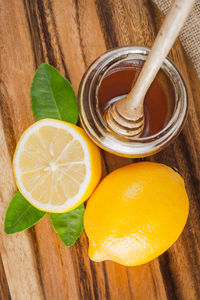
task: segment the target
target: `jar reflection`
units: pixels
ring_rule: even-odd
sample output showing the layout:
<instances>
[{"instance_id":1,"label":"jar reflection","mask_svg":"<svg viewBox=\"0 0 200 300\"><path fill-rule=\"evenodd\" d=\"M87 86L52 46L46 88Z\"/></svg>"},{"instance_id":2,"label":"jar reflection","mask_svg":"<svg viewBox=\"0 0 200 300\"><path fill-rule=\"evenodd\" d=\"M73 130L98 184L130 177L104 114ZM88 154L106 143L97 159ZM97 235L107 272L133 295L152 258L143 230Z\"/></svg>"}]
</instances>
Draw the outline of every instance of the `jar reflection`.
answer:
<instances>
[{"instance_id":1,"label":"jar reflection","mask_svg":"<svg viewBox=\"0 0 200 300\"><path fill-rule=\"evenodd\" d=\"M89 68L84 75L80 84L78 96L79 110L80 119L83 127L87 133L96 144L105 150L121 156L132 157L142 157L154 154L166 147L179 133L183 126L187 111L187 91L183 80L179 72L173 64L166 58L160 72L160 78L158 81L161 85L160 90L164 91L166 100L166 108L162 102L163 107L158 110L157 105L153 106L151 101L146 101L146 106L149 104L148 111L153 110L152 116L158 116L162 123L155 122L156 128L146 128L142 136L138 138L127 138L111 131L102 115L105 103L114 95L109 94L109 97L103 97L100 95L103 82L108 76L112 75L113 70L119 70L124 66L128 67L136 65L136 68L141 68L149 52L149 48L132 46L130 47L124 47L111 50L105 53L96 60ZM115 85L117 95L120 91L126 94L135 80L133 77L129 81L129 86ZM155 93L159 93L155 84ZM164 115L159 115L159 111L163 111ZM148 124L152 124L151 119Z\"/></svg>"}]
</instances>

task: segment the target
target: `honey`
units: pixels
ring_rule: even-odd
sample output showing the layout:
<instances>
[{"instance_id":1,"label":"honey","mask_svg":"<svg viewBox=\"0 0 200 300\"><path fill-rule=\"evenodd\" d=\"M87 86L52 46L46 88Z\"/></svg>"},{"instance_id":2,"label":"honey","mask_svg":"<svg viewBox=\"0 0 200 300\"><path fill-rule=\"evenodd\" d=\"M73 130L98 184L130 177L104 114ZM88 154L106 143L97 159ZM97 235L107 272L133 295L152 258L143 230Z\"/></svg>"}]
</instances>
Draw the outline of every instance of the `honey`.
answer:
<instances>
[{"instance_id":1,"label":"honey","mask_svg":"<svg viewBox=\"0 0 200 300\"><path fill-rule=\"evenodd\" d=\"M109 126L104 117L105 111L111 103L120 97L125 97L129 92L133 86L149 53L150 49L139 46L127 46L110 50L104 53L93 62L85 73L82 79L79 87L78 98L80 122L88 135L99 147L112 153L121 156L137 158L141 157L145 157L156 153L163 149L173 141L181 131L186 118L188 105L187 90L183 79L177 68L166 58L163 63L162 67L148 91L145 98L144 108L145 116L145 125L143 133L139 138L124 136L112 131Z\"/></svg>"},{"instance_id":2,"label":"honey","mask_svg":"<svg viewBox=\"0 0 200 300\"><path fill-rule=\"evenodd\" d=\"M161 131L169 121L173 113L174 109L175 102L174 97L174 92L168 77L160 70L150 87L145 97L144 105L145 123L143 132L141 137L151 136ZM115 67L109 71L103 79L99 87L98 96L98 100L100 109L103 113L106 108L113 102L114 98L128 94L134 85L143 65L143 61L139 60L135 60L133 64L127 63L121 66Z\"/></svg>"}]
</instances>

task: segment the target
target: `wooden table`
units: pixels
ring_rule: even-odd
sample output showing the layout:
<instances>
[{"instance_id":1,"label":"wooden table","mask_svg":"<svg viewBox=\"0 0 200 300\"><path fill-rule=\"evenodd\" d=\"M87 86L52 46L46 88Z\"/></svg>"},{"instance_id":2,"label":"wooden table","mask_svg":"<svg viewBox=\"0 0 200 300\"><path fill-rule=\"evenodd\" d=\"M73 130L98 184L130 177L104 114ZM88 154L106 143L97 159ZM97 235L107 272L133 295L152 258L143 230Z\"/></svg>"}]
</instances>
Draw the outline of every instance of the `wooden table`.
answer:
<instances>
[{"instance_id":1,"label":"wooden table","mask_svg":"<svg viewBox=\"0 0 200 300\"><path fill-rule=\"evenodd\" d=\"M88 244L85 232L72 248L65 247L53 231L47 216L31 229L19 234L8 236L3 232L4 215L9 202L16 190L11 165L14 149L21 134L33 121L30 103L29 89L36 68L43 62L48 62L54 66L71 81L76 93L81 78L85 70L93 60L109 48L131 44L151 46L163 18L150 1L139 0L14 0L0 0L0 57L1 61L0 72L0 166L0 226L1 237L0 248L1 252L0 267L0 299L35 300L39 299L58 300L85 300L96 299L127 300L131 299L138 300L174 300L180 299L191 300L200 299L200 196L200 85L192 66L178 41L169 55L181 71L187 84L190 104L188 118L182 133L167 149L147 159L164 163L177 168L184 177L190 200L190 212L187 224L180 238L168 251L150 263L137 267L125 267L112 262L95 263L89 260L87 253ZM131 163L132 159L120 158L104 152L104 174L118 167Z\"/></svg>"}]
</instances>

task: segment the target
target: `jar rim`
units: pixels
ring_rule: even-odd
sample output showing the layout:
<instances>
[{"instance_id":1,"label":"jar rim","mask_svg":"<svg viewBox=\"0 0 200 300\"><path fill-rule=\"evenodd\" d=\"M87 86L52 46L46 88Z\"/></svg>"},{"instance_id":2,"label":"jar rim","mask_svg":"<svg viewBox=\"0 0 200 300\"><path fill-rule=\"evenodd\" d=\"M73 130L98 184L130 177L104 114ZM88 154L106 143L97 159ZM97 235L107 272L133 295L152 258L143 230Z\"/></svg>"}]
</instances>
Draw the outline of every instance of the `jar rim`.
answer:
<instances>
[{"instance_id":1,"label":"jar rim","mask_svg":"<svg viewBox=\"0 0 200 300\"><path fill-rule=\"evenodd\" d=\"M98 111L98 106L92 102L97 102L97 93L100 82L106 75L110 68L126 60L128 61L140 58L144 62L150 50L148 47L134 46L127 46L109 50L96 59L90 66L85 73L79 86L78 99L80 120L83 127L94 142L107 151L123 156L138 157L150 155L162 149L173 139L178 135L183 125L186 118L188 102L187 89L183 78L180 72L170 59L166 58L161 68L169 79L174 89L177 102L177 106L175 108L175 112L162 130L155 134L147 137L131 138L126 138L119 135L115 134L106 126L106 122ZM137 152L136 146L139 147ZM90 124L91 121L94 124Z\"/></svg>"}]
</instances>

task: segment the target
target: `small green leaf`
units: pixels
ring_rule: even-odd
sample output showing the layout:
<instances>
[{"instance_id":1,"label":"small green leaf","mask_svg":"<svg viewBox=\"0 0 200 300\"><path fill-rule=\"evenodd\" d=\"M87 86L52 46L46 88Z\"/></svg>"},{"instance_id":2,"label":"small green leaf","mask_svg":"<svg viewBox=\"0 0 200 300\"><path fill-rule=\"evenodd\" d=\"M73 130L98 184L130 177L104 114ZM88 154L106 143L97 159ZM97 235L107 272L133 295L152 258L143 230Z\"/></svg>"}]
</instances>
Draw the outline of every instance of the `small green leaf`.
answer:
<instances>
[{"instance_id":1,"label":"small green leaf","mask_svg":"<svg viewBox=\"0 0 200 300\"><path fill-rule=\"evenodd\" d=\"M31 101L33 113L36 120L47 118L51 118L61 120L75 124L77 123L78 117L78 112L77 101L76 96L71 85L55 68L48 64L42 63L36 71L31 88Z\"/></svg>"},{"instance_id":2,"label":"small green leaf","mask_svg":"<svg viewBox=\"0 0 200 300\"><path fill-rule=\"evenodd\" d=\"M39 221L46 213L46 212L41 211L32 206L21 194L19 190L14 196L11 201L7 210L5 220L4 227L5 233L10 234L22 231L28 228L29 228Z\"/></svg>"},{"instance_id":3,"label":"small green leaf","mask_svg":"<svg viewBox=\"0 0 200 300\"><path fill-rule=\"evenodd\" d=\"M47 118L52 118L76 124L78 119L78 109L76 96L70 83L53 67L47 64L42 64L36 71L31 88L31 101L33 113L36 120ZM31 227L43 217L47 213L34 208L18 191L11 201L6 213L4 229L7 234L16 233ZM70 212L62 214L50 214L50 218L54 228L62 240L67 246L71 246L81 234L83 227L84 204Z\"/></svg>"},{"instance_id":4,"label":"small green leaf","mask_svg":"<svg viewBox=\"0 0 200 300\"><path fill-rule=\"evenodd\" d=\"M66 213L50 213L50 219L54 228L54 229L60 238L64 243L68 247L73 245L80 236L84 227L83 222L83 218L85 209L83 204L80 205L80 206L73 210Z\"/></svg>"}]
</instances>

